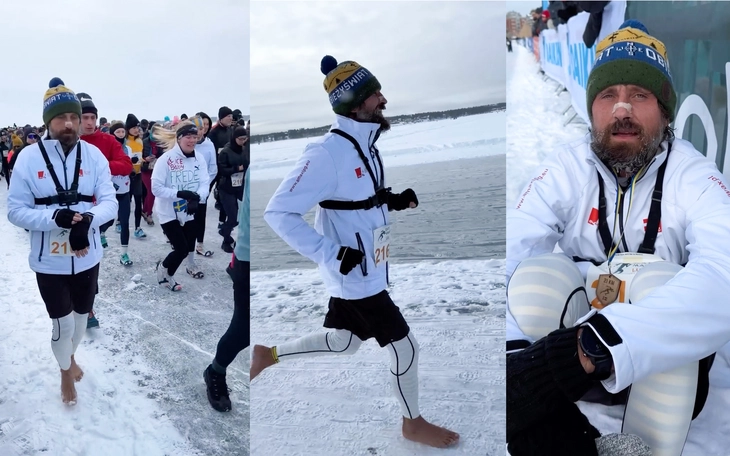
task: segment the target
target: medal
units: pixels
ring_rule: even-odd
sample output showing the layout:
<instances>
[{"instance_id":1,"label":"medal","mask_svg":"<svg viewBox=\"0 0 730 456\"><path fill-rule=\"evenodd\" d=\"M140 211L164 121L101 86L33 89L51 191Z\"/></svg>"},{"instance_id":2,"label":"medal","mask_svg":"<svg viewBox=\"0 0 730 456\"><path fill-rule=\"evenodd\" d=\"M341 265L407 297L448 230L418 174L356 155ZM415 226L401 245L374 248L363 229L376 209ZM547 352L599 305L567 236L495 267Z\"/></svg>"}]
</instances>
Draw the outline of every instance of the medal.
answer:
<instances>
[{"instance_id":1,"label":"medal","mask_svg":"<svg viewBox=\"0 0 730 456\"><path fill-rule=\"evenodd\" d=\"M601 309L616 301L618 298L622 281L612 274L603 274L599 275L596 291L596 297L598 301L592 303L594 307Z\"/></svg>"}]
</instances>

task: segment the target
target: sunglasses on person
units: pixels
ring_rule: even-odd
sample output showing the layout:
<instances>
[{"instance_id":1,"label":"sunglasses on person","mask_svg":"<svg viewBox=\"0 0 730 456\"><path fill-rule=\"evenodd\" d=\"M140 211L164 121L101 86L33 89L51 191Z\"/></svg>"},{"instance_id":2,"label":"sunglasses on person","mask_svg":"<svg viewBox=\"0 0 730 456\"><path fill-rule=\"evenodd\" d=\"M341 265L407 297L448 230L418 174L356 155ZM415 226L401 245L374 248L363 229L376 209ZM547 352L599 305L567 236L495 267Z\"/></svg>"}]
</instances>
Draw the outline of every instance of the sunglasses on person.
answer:
<instances>
[{"instance_id":1,"label":"sunglasses on person","mask_svg":"<svg viewBox=\"0 0 730 456\"><path fill-rule=\"evenodd\" d=\"M31 133L27 135L27 139L32 140L38 140L39 138L39 136L38 135L34 133Z\"/></svg>"}]
</instances>

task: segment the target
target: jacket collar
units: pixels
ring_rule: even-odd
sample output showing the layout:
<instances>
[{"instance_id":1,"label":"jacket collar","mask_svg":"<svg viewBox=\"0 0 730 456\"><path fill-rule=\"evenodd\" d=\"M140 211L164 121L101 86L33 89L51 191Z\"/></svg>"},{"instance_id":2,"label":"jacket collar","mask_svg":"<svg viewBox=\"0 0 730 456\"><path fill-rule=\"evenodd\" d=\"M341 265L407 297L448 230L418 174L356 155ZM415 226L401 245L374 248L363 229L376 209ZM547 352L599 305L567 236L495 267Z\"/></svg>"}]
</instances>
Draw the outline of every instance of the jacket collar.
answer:
<instances>
[{"instance_id":1,"label":"jacket collar","mask_svg":"<svg viewBox=\"0 0 730 456\"><path fill-rule=\"evenodd\" d=\"M336 119L331 128L332 129L339 129L353 136L361 145L364 145L363 150L369 150L372 145L378 140L380 125L376 123L363 122L359 122L344 116L336 115Z\"/></svg>"}]
</instances>

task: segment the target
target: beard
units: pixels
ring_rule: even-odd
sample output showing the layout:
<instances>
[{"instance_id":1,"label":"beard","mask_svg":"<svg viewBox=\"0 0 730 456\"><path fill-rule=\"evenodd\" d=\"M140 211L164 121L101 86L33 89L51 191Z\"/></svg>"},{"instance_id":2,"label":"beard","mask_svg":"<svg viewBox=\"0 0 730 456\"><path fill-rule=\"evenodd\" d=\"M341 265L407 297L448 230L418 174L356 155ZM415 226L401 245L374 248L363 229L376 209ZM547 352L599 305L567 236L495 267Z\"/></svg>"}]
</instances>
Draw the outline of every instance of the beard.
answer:
<instances>
[{"instance_id":1,"label":"beard","mask_svg":"<svg viewBox=\"0 0 730 456\"><path fill-rule=\"evenodd\" d=\"M357 121L364 122L375 123L380 125L381 132L389 131L391 126L389 121L384 117L382 111L386 109L384 105L377 106L377 108L370 112L362 111L358 111L355 116Z\"/></svg>"},{"instance_id":2,"label":"beard","mask_svg":"<svg viewBox=\"0 0 730 456\"><path fill-rule=\"evenodd\" d=\"M640 127L628 119L618 121L599 131L593 128L591 132L591 149L600 160L609 168L618 173L624 171L630 176L635 174L643 167L649 164L654 157L661 151L661 144L664 140L664 134L660 127L651 131ZM612 144L613 133L635 133L640 141L637 145L624 142Z\"/></svg>"},{"instance_id":3,"label":"beard","mask_svg":"<svg viewBox=\"0 0 730 456\"><path fill-rule=\"evenodd\" d=\"M50 130L50 137L59 141L65 151L67 151L77 143L79 139L78 132L73 129L65 128L63 130L57 131Z\"/></svg>"}]
</instances>

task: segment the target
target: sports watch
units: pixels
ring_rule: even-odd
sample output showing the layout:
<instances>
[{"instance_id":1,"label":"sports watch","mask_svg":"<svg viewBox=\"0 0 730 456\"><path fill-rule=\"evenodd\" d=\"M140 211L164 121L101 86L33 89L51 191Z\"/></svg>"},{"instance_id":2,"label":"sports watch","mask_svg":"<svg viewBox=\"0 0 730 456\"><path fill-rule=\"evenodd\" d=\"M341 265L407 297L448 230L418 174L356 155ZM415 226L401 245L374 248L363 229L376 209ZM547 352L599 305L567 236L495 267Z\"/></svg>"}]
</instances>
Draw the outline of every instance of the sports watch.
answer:
<instances>
[{"instance_id":1,"label":"sports watch","mask_svg":"<svg viewBox=\"0 0 730 456\"><path fill-rule=\"evenodd\" d=\"M581 334L579 337L579 343L584 354L592 363L595 367L594 371L590 376L598 380L604 380L610 377L612 372L613 360L610 352L590 326L584 326Z\"/></svg>"}]
</instances>

